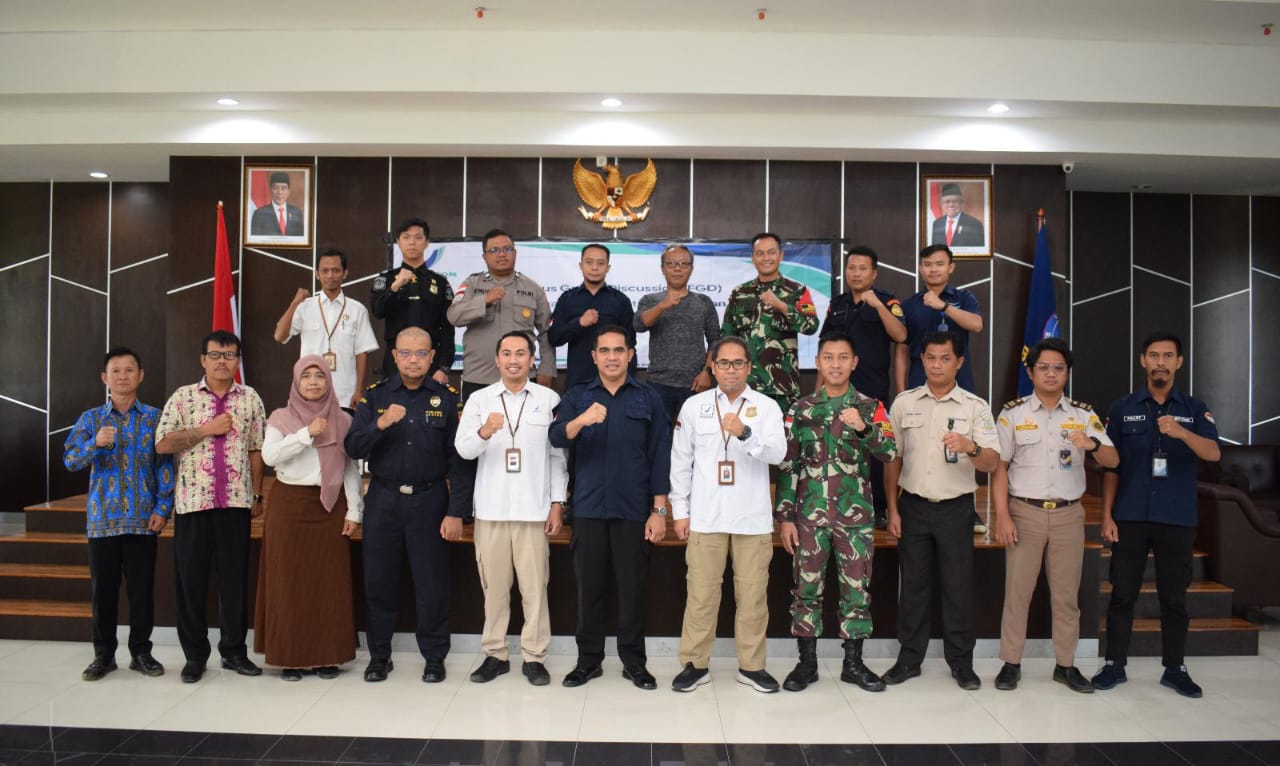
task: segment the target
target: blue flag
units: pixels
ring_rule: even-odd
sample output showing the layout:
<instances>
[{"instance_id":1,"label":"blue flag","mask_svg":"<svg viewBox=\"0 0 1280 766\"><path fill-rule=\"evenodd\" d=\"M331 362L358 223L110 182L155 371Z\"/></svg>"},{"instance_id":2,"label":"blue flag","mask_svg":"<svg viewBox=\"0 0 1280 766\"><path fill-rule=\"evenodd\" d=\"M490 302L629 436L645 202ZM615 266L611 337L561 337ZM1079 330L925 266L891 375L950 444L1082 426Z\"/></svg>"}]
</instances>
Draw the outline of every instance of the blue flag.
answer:
<instances>
[{"instance_id":1,"label":"blue flag","mask_svg":"<svg viewBox=\"0 0 1280 766\"><path fill-rule=\"evenodd\" d=\"M1024 331L1024 341L1021 354L1023 364L1020 368L1018 387L1018 395L1022 397L1030 394L1033 388L1025 363L1030 348L1044 338L1061 337L1055 302L1053 278L1047 239L1047 224L1042 224L1037 235L1034 264Z\"/></svg>"}]
</instances>

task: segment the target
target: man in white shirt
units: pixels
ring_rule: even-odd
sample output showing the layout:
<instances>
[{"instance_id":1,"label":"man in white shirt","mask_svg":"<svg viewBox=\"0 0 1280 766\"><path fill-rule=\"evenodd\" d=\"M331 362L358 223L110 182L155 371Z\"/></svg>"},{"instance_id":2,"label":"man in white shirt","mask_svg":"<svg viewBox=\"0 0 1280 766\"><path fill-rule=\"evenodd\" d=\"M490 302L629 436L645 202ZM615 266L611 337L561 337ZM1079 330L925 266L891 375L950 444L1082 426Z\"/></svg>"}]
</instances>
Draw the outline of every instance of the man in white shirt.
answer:
<instances>
[{"instance_id":1,"label":"man in white shirt","mask_svg":"<svg viewBox=\"0 0 1280 766\"><path fill-rule=\"evenodd\" d=\"M522 672L533 686L548 685L550 678L544 664L551 636L547 597L549 570L549 537L560 532L568 478L564 450L551 446L547 434L560 399L552 389L529 381L535 354L534 340L521 330L512 330L498 340L495 362L502 379L472 393L464 406L454 445L461 457L478 461L474 499L474 547L485 600L485 619L481 644L486 659L470 676L472 682L485 683L510 670L506 632L510 617L509 602L513 576L519 580L524 624L521 636Z\"/></svg>"},{"instance_id":2,"label":"man in white shirt","mask_svg":"<svg viewBox=\"0 0 1280 766\"><path fill-rule=\"evenodd\" d=\"M301 336L299 357L313 354L323 356L329 368L335 392L341 405L350 411L355 408L364 385L368 353L379 347L371 326L367 309L361 302L347 298L341 288L348 274L347 257L341 251L331 248L322 253L317 261L316 276L322 290L313 296L306 288L298 288L293 300L276 324L273 338L280 343L286 343L297 334Z\"/></svg>"},{"instance_id":3,"label":"man in white shirt","mask_svg":"<svg viewBox=\"0 0 1280 766\"><path fill-rule=\"evenodd\" d=\"M671 683L674 691L689 692L710 681L708 665L716 628L726 558L732 555L736 605L735 638L739 667L737 680L762 692L777 692L779 684L765 669L768 610L766 593L773 550L773 523L768 467L781 461L787 450L781 409L771 398L748 388L746 382L752 368L746 341L730 335L715 342L709 350L718 386L688 398L681 408L673 433L670 498L677 537L686 541L687 593L679 656L684 668Z\"/></svg>"}]
</instances>

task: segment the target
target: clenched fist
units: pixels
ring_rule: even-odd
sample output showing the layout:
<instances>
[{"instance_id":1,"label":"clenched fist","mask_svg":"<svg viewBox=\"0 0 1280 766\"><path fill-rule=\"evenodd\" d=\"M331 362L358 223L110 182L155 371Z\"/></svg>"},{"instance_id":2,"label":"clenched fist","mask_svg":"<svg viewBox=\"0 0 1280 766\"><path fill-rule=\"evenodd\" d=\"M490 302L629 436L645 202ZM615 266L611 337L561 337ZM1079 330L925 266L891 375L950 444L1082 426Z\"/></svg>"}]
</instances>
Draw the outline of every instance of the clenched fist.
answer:
<instances>
[{"instance_id":1,"label":"clenched fist","mask_svg":"<svg viewBox=\"0 0 1280 766\"><path fill-rule=\"evenodd\" d=\"M486 306L496 303L502 300L505 295L505 288L501 286L494 286L487 291L485 295L485 302Z\"/></svg>"},{"instance_id":2,"label":"clenched fist","mask_svg":"<svg viewBox=\"0 0 1280 766\"><path fill-rule=\"evenodd\" d=\"M587 309L580 318L579 322L582 327L589 327L595 325L599 320L599 315L597 310L593 309Z\"/></svg>"},{"instance_id":3,"label":"clenched fist","mask_svg":"<svg viewBox=\"0 0 1280 766\"><path fill-rule=\"evenodd\" d=\"M742 435L745 425L736 412L729 412L723 418L721 422L721 426L724 432L736 437Z\"/></svg>"},{"instance_id":4,"label":"clenched fist","mask_svg":"<svg viewBox=\"0 0 1280 766\"><path fill-rule=\"evenodd\" d=\"M780 299L776 295L771 289L761 294L760 298L761 302L777 311L786 313L788 309L787 304Z\"/></svg>"},{"instance_id":5,"label":"clenched fist","mask_svg":"<svg viewBox=\"0 0 1280 766\"><path fill-rule=\"evenodd\" d=\"M838 416L842 423L856 431L863 431L866 427L866 423L862 416L860 411L855 407L843 409Z\"/></svg>"},{"instance_id":6,"label":"clenched fist","mask_svg":"<svg viewBox=\"0 0 1280 766\"><path fill-rule=\"evenodd\" d=\"M402 405L396 404L391 404L382 415L378 418L377 425L380 430L385 430L395 424L405 417L406 411Z\"/></svg>"},{"instance_id":7,"label":"clenched fist","mask_svg":"<svg viewBox=\"0 0 1280 766\"><path fill-rule=\"evenodd\" d=\"M326 418L321 417L317 417L308 425L308 432L313 437L317 436L325 431L328 425Z\"/></svg>"},{"instance_id":8,"label":"clenched fist","mask_svg":"<svg viewBox=\"0 0 1280 766\"><path fill-rule=\"evenodd\" d=\"M922 297L924 304L929 308L935 310L945 310L947 305L938 294L931 291L926 291Z\"/></svg>"},{"instance_id":9,"label":"clenched fist","mask_svg":"<svg viewBox=\"0 0 1280 766\"><path fill-rule=\"evenodd\" d=\"M505 420L503 413L493 412L488 414L486 421L481 426L479 430L480 436L485 439L488 439L500 430L503 426Z\"/></svg>"},{"instance_id":10,"label":"clenched fist","mask_svg":"<svg viewBox=\"0 0 1280 766\"><path fill-rule=\"evenodd\" d=\"M99 447L107 448L115 446L116 430L113 426L104 426L97 431L95 438L95 445Z\"/></svg>"},{"instance_id":11,"label":"clenched fist","mask_svg":"<svg viewBox=\"0 0 1280 766\"><path fill-rule=\"evenodd\" d=\"M390 287L392 292L397 292L406 284L414 279L414 272L409 269L402 267L397 273Z\"/></svg>"},{"instance_id":12,"label":"clenched fist","mask_svg":"<svg viewBox=\"0 0 1280 766\"><path fill-rule=\"evenodd\" d=\"M603 423L607 416L607 408L599 402L593 402L591 406L578 417L584 425L593 425Z\"/></svg>"},{"instance_id":13,"label":"clenched fist","mask_svg":"<svg viewBox=\"0 0 1280 766\"><path fill-rule=\"evenodd\" d=\"M202 427L206 436L218 436L226 434L232 429L233 421L230 414L225 412L216 416Z\"/></svg>"}]
</instances>

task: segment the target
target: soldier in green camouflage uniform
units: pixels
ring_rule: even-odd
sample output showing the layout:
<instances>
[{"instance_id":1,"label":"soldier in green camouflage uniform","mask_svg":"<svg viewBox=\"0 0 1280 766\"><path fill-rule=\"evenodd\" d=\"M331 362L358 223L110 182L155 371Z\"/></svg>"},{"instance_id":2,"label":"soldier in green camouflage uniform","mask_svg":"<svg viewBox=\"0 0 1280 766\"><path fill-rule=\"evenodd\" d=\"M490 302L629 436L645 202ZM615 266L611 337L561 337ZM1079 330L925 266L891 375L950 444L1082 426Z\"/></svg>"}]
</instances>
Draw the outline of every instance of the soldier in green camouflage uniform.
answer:
<instances>
[{"instance_id":1,"label":"soldier in green camouflage uniform","mask_svg":"<svg viewBox=\"0 0 1280 766\"><path fill-rule=\"evenodd\" d=\"M722 322L722 335L743 337L750 345L754 362L748 384L753 389L774 399L784 413L801 394L797 355L799 332L810 336L818 330L819 322L814 303L807 287L799 282L782 277L778 271L783 259L781 239L771 232L755 235L752 242L752 260L758 272L757 278L737 286L731 292Z\"/></svg>"},{"instance_id":2,"label":"soldier in green camouflage uniform","mask_svg":"<svg viewBox=\"0 0 1280 766\"><path fill-rule=\"evenodd\" d=\"M884 690L884 682L862 663L862 641L872 633L868 588L874 550L874 514L866 455L886 463L896 458L897 451L886 411L880 401L860 393L849 384L848 377L857 362L850 337L835 333L822 336L816 363L824 384L816 393L800 399L790 410L786 421L788 451L779 468L776 517L781 524L782 544L793 557L792 633L798 639L801 660L783 687L798 692L817 680L816 643L822 632L822 601L828 563L834 551L840 588L840 635L844 640L845 659L841 679L873 692Z\"/></svg>"}]
</instances>

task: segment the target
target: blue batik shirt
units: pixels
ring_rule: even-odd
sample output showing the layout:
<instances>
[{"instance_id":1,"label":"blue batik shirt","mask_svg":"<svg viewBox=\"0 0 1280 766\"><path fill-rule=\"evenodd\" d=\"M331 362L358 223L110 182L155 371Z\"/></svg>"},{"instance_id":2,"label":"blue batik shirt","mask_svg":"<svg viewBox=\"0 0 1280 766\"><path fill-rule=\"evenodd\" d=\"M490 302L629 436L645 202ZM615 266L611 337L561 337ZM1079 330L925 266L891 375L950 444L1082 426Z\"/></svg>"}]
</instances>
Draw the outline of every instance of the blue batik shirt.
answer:
<instances>
[{"instance_id":1,"label":"blue batik shirt","mask_svg":"<svg viewBox=\"0 0 1280 766\"><path fill-rule=\"evenodd\" d=\"M153 513L169 519L173 508L174 477L172 456L155 453L155 434L160 415L159 409L135 401L126 413L121 414L109 400L105 405L84 412L73 427L64 444L64 464L68 470L75 471L91 468L87 510L87 534L90 539L129 534L150 534L148 523ZM115 446L110 448L97 447L95 443L97 431L106 425L116 428Z\"/></svg>"}]
</instances>

